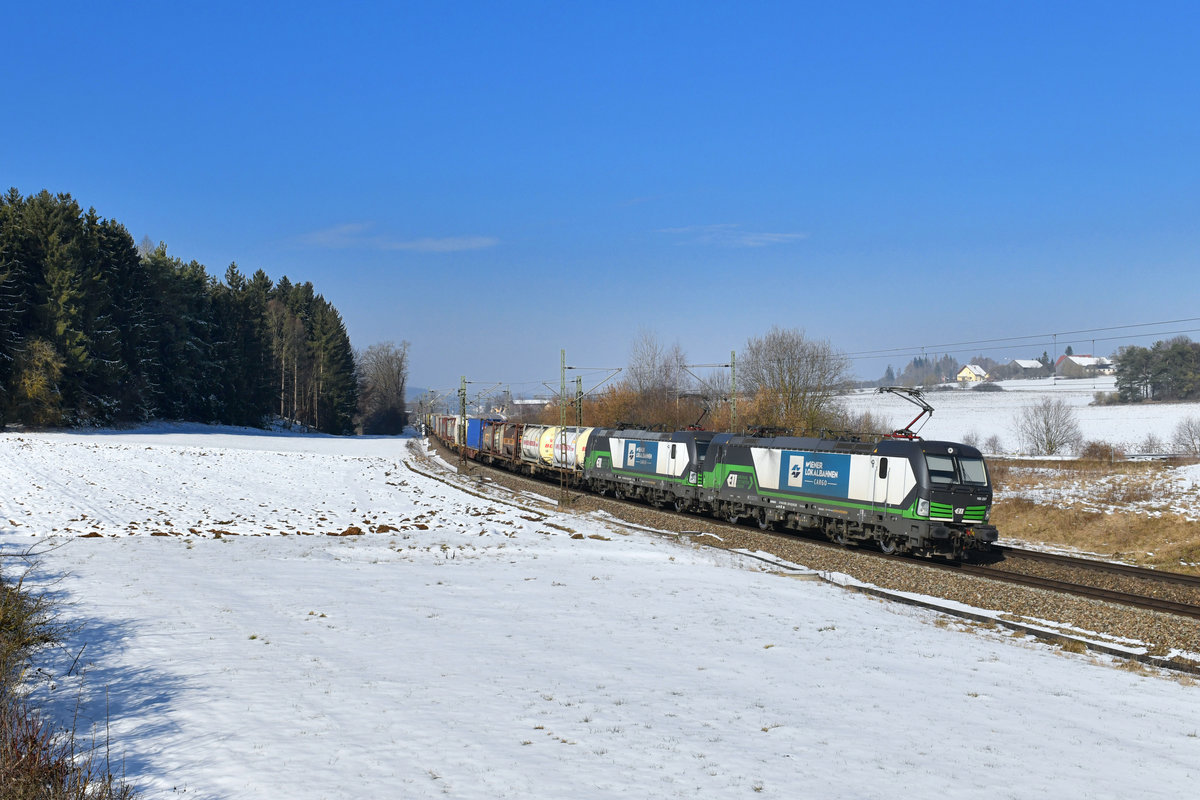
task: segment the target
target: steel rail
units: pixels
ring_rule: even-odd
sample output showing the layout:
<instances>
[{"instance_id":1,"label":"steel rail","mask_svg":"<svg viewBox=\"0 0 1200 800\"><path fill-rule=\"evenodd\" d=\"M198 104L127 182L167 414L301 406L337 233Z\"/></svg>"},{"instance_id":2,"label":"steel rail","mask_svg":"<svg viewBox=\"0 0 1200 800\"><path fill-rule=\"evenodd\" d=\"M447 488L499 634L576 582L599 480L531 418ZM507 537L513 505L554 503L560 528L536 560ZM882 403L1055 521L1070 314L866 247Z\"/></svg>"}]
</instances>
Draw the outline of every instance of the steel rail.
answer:
<instances>
[{"instance_id":1,"label":"steel rail","mask_svg":"<svg viewBox=\"0 0 1200 800\"><path fill-rule=\"evenodd\" d=\"M1101 561L1097 559L1044 552L1002 545L993 545L992 549L1003 554L1007 558L1020 559L1050 563L1076 568L1129 576L1152 581L1200 587L1200 575L1191 575L1119 563Z\"/></svg>"},{"instance_id":2,"label":"steel rail","mask_svg":"<svg viewBox=\"0 0 1200 800\"><path fill-rule=\"evenodd\" d=\"M669 506L657 507L643 501L626 498L604 497L606 501L659 511L667 515L702 517L709 525L732 528L744 532L757 531L765 536L800 540L821 546L858 552L868 556L899 561L914 565L957 572L964 575L1074 596L1197 619L1200 619L1200 606L1192 605L1134 594L1023 574L965 562L887 554L864 547L847 547L827 540L795 533L766 530L747 524L731 523L721 518L709 515L673 511ZM1085 559L1039 553L1031 558L1053 561L1076 567L1122 573L1132 570L1139 577L1151 580L1165 580L1191 584L1195 577ZM503 470L499 467L472 460L476 466L542 482L535 476ZM1019 552L1018 559L1037 552L1000 546L1002 553Z\"/></svg>"}]
</instances>

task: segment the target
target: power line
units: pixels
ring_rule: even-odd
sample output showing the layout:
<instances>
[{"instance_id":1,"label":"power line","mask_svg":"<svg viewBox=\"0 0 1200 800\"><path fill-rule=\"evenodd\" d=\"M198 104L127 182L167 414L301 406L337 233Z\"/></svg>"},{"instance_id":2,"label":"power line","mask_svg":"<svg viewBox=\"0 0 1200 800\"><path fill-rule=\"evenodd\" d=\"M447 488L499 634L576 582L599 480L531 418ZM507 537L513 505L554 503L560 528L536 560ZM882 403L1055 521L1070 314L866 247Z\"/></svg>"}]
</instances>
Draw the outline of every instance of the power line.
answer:
<instances>
[{"instance_id":1,"label":"power line","mask_svg":"<svg viewBox=\"0 0 1200 800\"><path fill-rule=\"evenodd\" d=\"M939 351L945 348L975 347L982 345L1009 343L1013 346L1040 346L1053 343L1055 337L1071 336L1137 328L1173 325L1191 322L1200 322L1200 317L1094 328L1069 331L1049 332L993 339L985 339L927 345L921 345L861 351L845 354L850 358L883 357L893 354L905 354L916 351ZM1195 332L1196 328L1178 331L1166 331L1159 333L1140 333L1136 336L1164 335L1170 333L1184 333ZM1125 337L1087 337L1100 342ZM1028 339L1048 340L1049 341L1023 342Z\"/></svg>"},{"instance_id":2,"label":"power line","mask_svg":"<svg viewBox=\"0 0 1200 800\"><path fill-rule=\"evenodd\" d=\"M902 357L912 358L954 354L985 346L1048 348L1071 342L1068 337L1083 337L1075 341L1105 342L1125 339L1200 333L1200 328L1188 328L1176 330L1134 331L1140 329L1200 322L1200 317L1088 328L1068 331L1038 333L1018 336L970 340L955 342L857 351L843 354L846 359L853 362ZM501 382L511 390L526 387L544 386L546 381L527 380ZM587 376L601 372L604 368L592 367L571 367ZM716 368L729 367L728 363L691 364L695 368ZM1128 330L1128 334L1100 337L1093 334ZM484 383L482 380L468 383Z\"/></svg>"}]
</instances>

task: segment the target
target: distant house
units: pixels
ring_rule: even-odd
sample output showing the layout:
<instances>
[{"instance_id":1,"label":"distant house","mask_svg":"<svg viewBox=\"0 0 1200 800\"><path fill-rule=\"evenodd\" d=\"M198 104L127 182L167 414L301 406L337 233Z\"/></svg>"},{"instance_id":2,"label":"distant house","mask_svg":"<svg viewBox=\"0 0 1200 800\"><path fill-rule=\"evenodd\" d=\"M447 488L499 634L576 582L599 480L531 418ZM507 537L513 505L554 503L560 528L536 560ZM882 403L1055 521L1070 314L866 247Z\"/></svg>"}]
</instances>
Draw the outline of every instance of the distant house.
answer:
<instances>
[{"instance_id":1,"label":"distant house","mask_svg":"<svg viewBox=\"0 0 1200 800\"><path fill-rule=\"evenodd\" d=\"M512 405L518 410L526 409L541 410L546 408L550 408L556 404L555 400L551 398L541 397L533 398L518 398L512 400Z\"/></svg>"},{"instance_id":2,"label":"distant house","mask_svg":"<svg viewBox=\"0 0 1200 800\"><path fill-rule=\"evenodd\" d=\"M1091 377L1097 375L1112 375L1115 371L1115 366L1111 360L1105 357L1097 357L1089 355L1064 355L1059 358L1055 365L1055 372L1056 376L1068 378L1078 378Z\"/></svg>"},{"instance_id":3,"label":"distant house","mask_svg":"<svg viewBox=\"0 0 1200 800\"><path fill-rule=\"evenodd\" d=\"M1041 361L1033 359L1015 359L1009 363L1018 369L1023 373L1033 372L1043 369L1044 366Z\"/></svg>"},{"instance_id":4,"label":"distant house","mask_svg":"<svg viewBox=\"0 0 1200 800\"><path fill-rule=\"evenodd\" d=\"M962 367L956 377L957 381L961 383L972 383L984 381L988 377L986 372L982 367L973 364L969 364Z\"/></svg>"}]
</instances>

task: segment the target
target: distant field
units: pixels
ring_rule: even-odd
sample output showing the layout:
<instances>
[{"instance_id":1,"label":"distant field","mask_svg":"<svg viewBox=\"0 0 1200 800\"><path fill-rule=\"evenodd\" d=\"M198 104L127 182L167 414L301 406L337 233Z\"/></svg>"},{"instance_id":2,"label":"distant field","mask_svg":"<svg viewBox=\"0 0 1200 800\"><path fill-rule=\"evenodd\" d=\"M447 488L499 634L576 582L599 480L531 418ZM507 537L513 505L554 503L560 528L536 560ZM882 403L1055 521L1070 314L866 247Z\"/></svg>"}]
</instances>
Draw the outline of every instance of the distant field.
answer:
<instances>
[{"instance_id":1,"label":"distant field","mask_svg":"<svg viewBox=\"0 0 1200 800\"><path fill-rule=\"evenodd\" d=\"M1063 398L1076 409L1084 440L1109 442L1130 453L1144 452L1142 446L1150 434L1169 444L1176 426L1184 417L1200 417L1200 403L1124 405L1091 405L1097 392L1115 392L1115 378L1105 377L1093 379L1049 379L1004 381L998 384L1004 391L994 392L954 389L926 392L926 400L936 409L933 417L920 432L925 438L959 441L972 437L982 444L993 436L997 437L1005 454L1017 454L1020 448L1015 419L1022 409L1048 395ZM854 411L869 411L888 422L891 428L901 427L915 416L918 409L897 397L866 390L842 397L843 405Z\"/></svg>"}]
</instances>

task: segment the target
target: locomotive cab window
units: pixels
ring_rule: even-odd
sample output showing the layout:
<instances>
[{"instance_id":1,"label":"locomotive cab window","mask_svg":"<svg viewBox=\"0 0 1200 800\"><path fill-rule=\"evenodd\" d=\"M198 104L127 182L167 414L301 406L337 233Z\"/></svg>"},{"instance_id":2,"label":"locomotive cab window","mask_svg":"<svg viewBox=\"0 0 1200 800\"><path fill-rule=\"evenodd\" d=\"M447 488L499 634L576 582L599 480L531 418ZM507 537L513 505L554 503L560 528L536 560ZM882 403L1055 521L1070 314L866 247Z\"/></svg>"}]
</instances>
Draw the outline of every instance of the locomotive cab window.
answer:
<instances>
[{"instance_id":1,"label":"locomotive cab window","mask_svg":"<svg viewBox=\"0 0 1200 800\"><path fill-rule=\"evenodd\" d=\"M984 460L976 458L960 457L958 460L962 476L962 482L970 485L981 486L988 486L988 480L987 472Z\"/></svg>"},{"instance_id":2,"label":"locomotive cab window","mask_svg":"<svg viewBox=\"0 0 1200 800\"><path fill-rule=\"evenodd\" d=\"M926 459L931 483L954 484L964 484L974 486L988 486L987 470L983 460L979 458L965 457L957 457L946 455L926 454Z\"/></svg>"},{"instance_id":3,"label":"locomotive cab window","mask_svg":"<svg viewBox=\"0 0 1200 800\"><path fill-rule=\"evenodd\" d=\"M926 454L927 465L931 482L951 484L956 482L956 473L954 459L950 456L944 455Z\"/></svg>"},{"instance_id":4,"label":"locomotive cab window","mask_svg":"<svg viewBox=\"0 0 1200 800\"><path fill-rule=\"evenodd\" d=\"M878 475L879 479L886 479L888 470L888 461L887 457L881 457L879 461L879 468Z\"/></svg>"}]
</instances>

